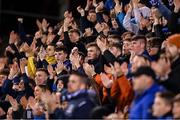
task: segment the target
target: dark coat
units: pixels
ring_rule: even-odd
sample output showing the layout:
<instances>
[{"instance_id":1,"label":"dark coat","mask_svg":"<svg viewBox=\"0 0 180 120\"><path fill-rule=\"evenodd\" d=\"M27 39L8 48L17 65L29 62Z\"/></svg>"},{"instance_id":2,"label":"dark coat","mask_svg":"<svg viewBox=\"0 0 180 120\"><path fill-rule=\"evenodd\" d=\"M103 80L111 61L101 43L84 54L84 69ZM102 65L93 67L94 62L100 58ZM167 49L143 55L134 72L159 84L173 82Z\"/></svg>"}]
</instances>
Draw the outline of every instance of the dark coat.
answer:
<instances>
[{"instance_id":1,"label":"dark coat","mask_svg":"<svg viewBox=\"0 0 180 120\"><path fill-rule=\"evenodd\" d=\"M166 80L160 83L164 86L164 87L171 91L175 93L180 93L180 56L176 61L172 63L171 68L172 70L169 75L167 80Z\"/></svg>"}]
</instances>

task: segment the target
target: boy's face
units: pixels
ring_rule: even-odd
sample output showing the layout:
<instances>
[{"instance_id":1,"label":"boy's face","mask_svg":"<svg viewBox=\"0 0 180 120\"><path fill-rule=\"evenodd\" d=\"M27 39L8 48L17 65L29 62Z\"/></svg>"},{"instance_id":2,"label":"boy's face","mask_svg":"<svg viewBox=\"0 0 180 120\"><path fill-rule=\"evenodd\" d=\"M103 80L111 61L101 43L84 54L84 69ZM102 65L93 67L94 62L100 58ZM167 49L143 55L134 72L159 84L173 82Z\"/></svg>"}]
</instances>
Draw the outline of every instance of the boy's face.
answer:
<instances>
[{"instance_id":1,"label":"boy's face","mask_svg":"<svg viewBox=\"0 0 180 120\"><path fill-rule=\"evenodd\" d=\"M57 85L57 89L60 90L62 90L64 87L64 85L62 81L60 80L59 80Z\"/></svg>"},{"instance_id":2,"label":"boy's face","mask_svg":"<svg viewBox=\"0 0 180 120\"><path fill-rule=\"evenodd\" d=\"M180 118L180 102L174 102L173 107L173 112L172 110L173 114L173 117L176 118Z\"/></svg>"},{"instance_id":3,"label":"boy's face","mask_svg":"<svg viewBox=\"0 0 180 120\"><path fill-rule=\"evenodd\" d=\"M54 46L48 46L46 49L47 55L50 57L54 56L54 51L55 53L54 48Z\"/></svg>"},{"instance_id":4,"label":"boy's face","mask_svg":"<svg viewBox=\"0 0 180 120\"><path fill-rule=\"evenodd\" d=\"M55 58L57 62L64 62L66 60L67 56L67 54L66 53L62 51L57 51L59 52L55 52Z\"/></svg>"},{"instance_id":5,"label":"boy's face","mask_svg":"<svg viewBox=\"0 0 180 120\"><path fill-rule=\"evenodd\" d=\"M152 106L153 112L153 116L157 117L161 117L165 115L166 114L171 111L171 107L173 107L169 104L167 104L167 103L163 98L156 96L155 100L154 101L153 108Z\"/></svg>"}]
</instances>

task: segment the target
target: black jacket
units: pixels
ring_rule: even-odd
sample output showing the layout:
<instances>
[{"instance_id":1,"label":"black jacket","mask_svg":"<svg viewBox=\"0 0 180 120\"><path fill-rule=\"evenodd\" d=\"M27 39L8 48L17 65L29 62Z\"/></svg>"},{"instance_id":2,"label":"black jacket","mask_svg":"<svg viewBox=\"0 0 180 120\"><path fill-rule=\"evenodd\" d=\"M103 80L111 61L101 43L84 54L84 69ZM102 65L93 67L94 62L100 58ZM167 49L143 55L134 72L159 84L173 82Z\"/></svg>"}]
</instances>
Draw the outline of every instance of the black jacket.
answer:
<instances>
[{"instance_id":1,"label":"black jacket","mask_svg":"<svg viewBox=\"0 0 180 120\"><path fill-rule=\"evenodd\" d=\"M169 75L167 80L166 80L160 83L169 90L175 93L180 93L180 56L176 61L172 63L171 68L172 70Z\"/></svg>"},{"instance_id":2,"label":"black jacket","mask_svg":"<svg viewBox=\"0 0 180 120\"><path fill-rule=\"evenodd\" d=\"M89 95L87 91L88 90L80 90L74 93L69 94L65 96L62 96L62 101L66 101L68 102L68 106L67 107L65 110L60 109L56 109L53 114L52 116L51 114L51 118L56 119L76 119L89 118L89 114L94 107L95 105L91 100L89 97Z\"/></svg>"}]
</instances>

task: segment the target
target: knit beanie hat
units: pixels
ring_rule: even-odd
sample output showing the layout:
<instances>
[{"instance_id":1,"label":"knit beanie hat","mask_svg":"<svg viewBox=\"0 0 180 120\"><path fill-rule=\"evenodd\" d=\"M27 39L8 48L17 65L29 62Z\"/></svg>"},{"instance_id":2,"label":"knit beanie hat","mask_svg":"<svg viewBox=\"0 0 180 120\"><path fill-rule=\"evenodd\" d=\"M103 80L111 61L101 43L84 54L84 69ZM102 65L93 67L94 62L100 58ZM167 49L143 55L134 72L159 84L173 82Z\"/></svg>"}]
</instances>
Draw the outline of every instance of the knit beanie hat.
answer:
<instances>
[{"instance_id":1,"label":"knit beanie hat","mask_svg":"<svg viewBox=\"0 0 180 120\"><path fill-rule=\"evenodd\" d=\"M172 35L167 38L167 42L172 44L176 46L178 47L176 48L180 48L180 34L176 34Z\"/></svg>"}]
</instances>

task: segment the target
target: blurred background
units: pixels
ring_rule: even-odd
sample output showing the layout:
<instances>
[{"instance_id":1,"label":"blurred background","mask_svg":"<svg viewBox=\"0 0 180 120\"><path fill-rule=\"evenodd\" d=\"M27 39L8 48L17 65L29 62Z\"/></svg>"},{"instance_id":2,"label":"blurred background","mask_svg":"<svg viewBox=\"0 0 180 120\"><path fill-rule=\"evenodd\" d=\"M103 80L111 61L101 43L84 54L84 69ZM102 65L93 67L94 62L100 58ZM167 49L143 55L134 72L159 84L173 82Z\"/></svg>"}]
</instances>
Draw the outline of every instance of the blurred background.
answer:
<instances>
[{"instance_id":1,"label":"blurred background","mask_svg":"<svg viewBox=\"0 0 180 120\"><path fill-rule=\"evenodd\" d=\"M64 11L67 10L73 11L73 14L77 19L78 15L75 8L79 5L80 5L83 7L85 6L86 2L86 0L0 0L0 45L3 46L8 43L8 40L9 34L12 30L16 30L17 28L17 18L22 17L20 18L24 18L24 26L26 33L31 34L35 33L35 32L37 29L36 23L36 19L43 20L41 19L46 18L51 25L57 24L59 22L63 19ZM0 51L1 49L3 47L0 47Z\"/></svg>"}]
</instances>

